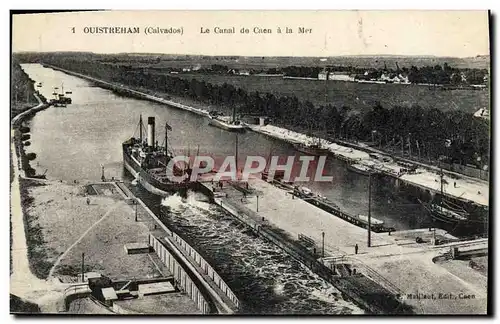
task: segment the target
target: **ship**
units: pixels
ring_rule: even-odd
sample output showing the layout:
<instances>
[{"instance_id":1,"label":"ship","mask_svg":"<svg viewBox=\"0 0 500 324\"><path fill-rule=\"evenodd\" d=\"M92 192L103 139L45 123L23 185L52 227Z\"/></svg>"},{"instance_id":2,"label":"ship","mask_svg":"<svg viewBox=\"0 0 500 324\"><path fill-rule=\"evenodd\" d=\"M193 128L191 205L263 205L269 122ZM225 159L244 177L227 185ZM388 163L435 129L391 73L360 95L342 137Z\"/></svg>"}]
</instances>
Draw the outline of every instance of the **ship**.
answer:
<instances>
[{"instance_id":1,"label":"ship","mask_svg":"<svg viewBox=\"0 0 500 324\"><path fill-rule=\"evenodd\" d=\"M188 189L192 189L194 182L189 182L189 177L192 171L187 164L180 162L175 163L172 168L169 163L175 157L173 150L168 148L168 131L173 129L166 123L165 128L165 146L159 146L157 141L155 141L155 117L148 117L147 139L144 141L143 130L142 114L139 120L139 138L133 137L127 140L122 144L124 168L148 191L157 195L166 196L173 192L184 191ZM188 177L184 180L175 179L186 174Z\"/></svg>"},{"instance_id":2,"label":"ship","mask_svg":"<svg viewBox=\"0 0 500 324\"><path fill-rule=\"evenodd\" d=\"M384 221L377 219L372 216L370 216L370 223L373 228L379 228L383 226L384 225ZM368 223L368 216L362 214L358 214L357 217L364 222Z\"/></svg>"},{"instance_id":3,"label":"ship","mask_svg":"<svg viewBox=\"0 0 500 324\"><path fill-rule=\"evenodd\" d=\"M218 127L225 130L235 132L241 132L245 131L246 127L241 121L236 119L235 107L233 107L233 112L232 117L222 115L222 114L216 111L211 111L208 116L209 118L209 124L213 126Z\"/></svg>"},{"instance_id":4,"label":"ship","mask_svg":"<svg viewBox=\"0 0 500 324\"><path fill-rule=\"evenodd\" d=\"M473 215L462 207L447 199L444 192L444 186L447 182L444 178L444 174L441 168L440 174L440 194L438 198L437 194L430 202L426 203L419 199L418 200L423 207L434 220L450 224L464 226L472 226L484 224L488 219L484 217L473 217Z\"/></svg>"},{"instance_id":5,"label":"ship","mask_svg":"<svg viewBox=\"0 0 500 324\"><path fill-rule=\"evenodd\" d=\"M60 89L57 87L54 88L54 92L51 94L54 95L54 99L50 99L49 103L57 107L64 107L68 104L72 104L72 99L69 97L65 95L64 88L62 84L61 89L61 93L58 93L56 90ZM66 94L71 94L71 91L67 91Z\"/></svg>"}]
</instances>

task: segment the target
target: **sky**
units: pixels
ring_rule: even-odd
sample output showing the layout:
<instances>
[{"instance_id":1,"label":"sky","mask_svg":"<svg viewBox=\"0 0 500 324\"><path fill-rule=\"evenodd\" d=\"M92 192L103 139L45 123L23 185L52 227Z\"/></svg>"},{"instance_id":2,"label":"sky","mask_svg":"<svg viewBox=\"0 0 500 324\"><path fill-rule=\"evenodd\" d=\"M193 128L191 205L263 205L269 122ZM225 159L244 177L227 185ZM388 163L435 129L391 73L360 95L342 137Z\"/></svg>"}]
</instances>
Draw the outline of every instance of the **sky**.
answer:
<instances>
[{"instance_id":1,"label":"sky","mask_svg":"<svg viewBox=\"0 0 500 324\"><path fill-rule=\"evenodd\" d=\"M100 53L149 53L259 56L331 56L354 55L424 55L466 57L489 54L488 15L487 11L344 11L147 11L117 11L14 15L12 26L12 48L14 52L27 51L86 51ZM87 32L90 27L114 27L139 27L140 34L94 34ZM144 33L148 30L172 28L182 29L182 34ZM215 27L229 29L234 27L235 34L215 34ZM271 34L255 33L254 28L271 30ZM310 33L298 33L299 27L311 29ZM240 33L241 28L248 28L249 34ZM294 33L285 33L286 26ZM211 31L201 34L201 29ZM279 26L281 34L277 32Z\"/></svg>"}]
</instances>

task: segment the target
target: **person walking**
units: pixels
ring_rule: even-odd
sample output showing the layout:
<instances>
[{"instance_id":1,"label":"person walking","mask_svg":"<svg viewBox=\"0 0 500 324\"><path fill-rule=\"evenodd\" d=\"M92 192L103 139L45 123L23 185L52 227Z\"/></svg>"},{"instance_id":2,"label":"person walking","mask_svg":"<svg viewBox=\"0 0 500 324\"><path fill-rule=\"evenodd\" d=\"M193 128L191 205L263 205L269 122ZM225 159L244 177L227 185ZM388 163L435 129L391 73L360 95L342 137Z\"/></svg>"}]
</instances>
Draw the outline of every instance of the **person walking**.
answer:
<instances>
[{"instance_id":1,"label":"person walking","mask_svg":"<svg viewBox=\"0 0 500 324\"><path fill-rule=\"evenodd\" d=\"M88 206L90 203L90 199L88 196L86 200L87 204Z\"/></svg>"},{"instance_id":2,"label":"person walking","mask_svg":"<svg viewBox=\"0 0 500 324\"><path fill-rule=\"evenodd\" d=\"M355 254L358 254L358 251L359 247L357 243L355 246Z\"/></svg>"}]
</instances>

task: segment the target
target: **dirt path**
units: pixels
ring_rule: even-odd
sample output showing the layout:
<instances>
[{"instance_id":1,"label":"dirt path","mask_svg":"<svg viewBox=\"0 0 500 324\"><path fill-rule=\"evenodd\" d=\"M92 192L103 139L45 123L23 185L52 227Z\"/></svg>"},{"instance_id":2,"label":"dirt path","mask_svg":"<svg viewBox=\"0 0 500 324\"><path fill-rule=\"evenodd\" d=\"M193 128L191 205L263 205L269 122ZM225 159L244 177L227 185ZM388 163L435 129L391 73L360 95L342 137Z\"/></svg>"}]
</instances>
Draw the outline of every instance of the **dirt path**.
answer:
<instances>
[{"instance_id":1,"label":"dirt path","mask_svg":"<svg viewBox=\"0 0 500 324\"><path fill-rule=\"evenodd\" d=\"M11 130L12 139L11 140L12 160L14 168L14 179L11 185L11 215L12 237L12 273L10 279L10 289L11 293L28 300L33 300L33 295L37 295L37 291L49 289L53 285L45 280L38 279L31 271L29 264L25 230L24 223L24 216L21 204L20 186L19 181L20 177L20 171L17 166L18 164L18 158L15 152L15 146L13 138L14 134L14 130Z\"/></svg>"},{"instance_id":2,"label":"dirt path","mask_svg":"<svg viewBox=\"0 0 500 324\"><path fill-rule=\"evenodd\" d=\"M91 225L80 237L59 256L50 270L48 277L48 279L54 278L53 277L53 275L56 268L60 263L63 258L70 252L72 248L78 244L91 230L105 219L113 210L117 208L121 201L119 201L109 207L105 214L98 220Z\"/></svg>"}]
</instances>

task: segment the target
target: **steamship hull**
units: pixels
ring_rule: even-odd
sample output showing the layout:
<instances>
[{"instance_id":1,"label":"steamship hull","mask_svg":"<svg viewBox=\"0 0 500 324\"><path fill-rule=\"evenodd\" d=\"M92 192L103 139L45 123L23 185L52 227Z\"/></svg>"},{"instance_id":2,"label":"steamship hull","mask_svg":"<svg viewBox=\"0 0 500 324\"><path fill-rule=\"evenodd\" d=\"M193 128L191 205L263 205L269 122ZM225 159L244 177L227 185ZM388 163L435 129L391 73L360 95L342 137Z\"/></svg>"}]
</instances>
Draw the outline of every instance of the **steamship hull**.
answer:
<instances>
[{"instance_id":1,"label":"steamship hull","mask_svg":"<svg viewBox=\"0 0 500 324\"><path fill-rule=\"evenodd\" d=\"M124 143L122 148L123 150L123 159L124 167L137 181L143 187L148 191L154 194L162 196L169 196L172 192L185 191L189 189L195 189L195 183L191 182L184 182L180 183L174 182L165 183L160 181L156 179L144 169L143 169L138 161L133 157L127 153L127 144Z\"/></svg>"}]
</instances>

